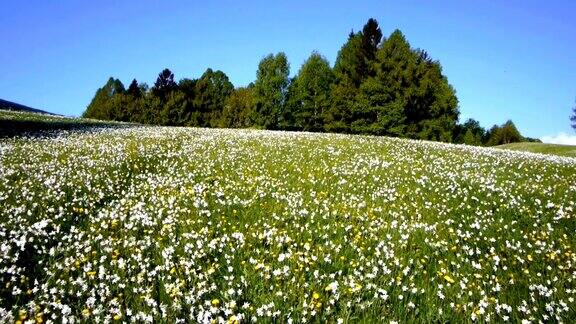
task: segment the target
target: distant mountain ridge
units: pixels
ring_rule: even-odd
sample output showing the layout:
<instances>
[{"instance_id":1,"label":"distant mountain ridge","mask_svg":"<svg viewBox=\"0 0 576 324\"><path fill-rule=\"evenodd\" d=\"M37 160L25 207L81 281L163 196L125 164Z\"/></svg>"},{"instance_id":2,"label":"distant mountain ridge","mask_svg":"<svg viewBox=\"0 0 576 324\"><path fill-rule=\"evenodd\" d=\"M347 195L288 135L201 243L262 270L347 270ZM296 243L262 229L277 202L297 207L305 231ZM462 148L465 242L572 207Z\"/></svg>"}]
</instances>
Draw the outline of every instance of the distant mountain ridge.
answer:
<instances>
[{"instance_id":1,"label":"distant mountain ridge","mask_svg":"<svg viewBox=\"0 0 576 324\"><path fill-rule=\"evenodd\" d=\"M23 111L36 113L40 113L52 115L58 115L53 113L52 113L38 109L33 108L16 103L1 99L0 100L0 109L18 111Z\"/></svg>"}]
</instances>

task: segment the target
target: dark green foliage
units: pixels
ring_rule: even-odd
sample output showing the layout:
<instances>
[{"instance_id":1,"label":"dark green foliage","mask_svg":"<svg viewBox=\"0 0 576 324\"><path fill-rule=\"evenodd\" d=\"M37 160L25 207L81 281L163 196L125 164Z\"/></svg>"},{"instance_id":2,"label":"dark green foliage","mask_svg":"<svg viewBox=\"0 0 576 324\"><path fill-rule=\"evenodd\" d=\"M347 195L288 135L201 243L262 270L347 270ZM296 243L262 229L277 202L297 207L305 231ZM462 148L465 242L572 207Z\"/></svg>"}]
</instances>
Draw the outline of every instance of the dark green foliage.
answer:
<instances>
[{"instance_id":1,"label":"dark green foliage","mask_svg":"<svg viewBox=\"0 0 576 324\"><path fill-rule=\"evenodd\" d=\"M489 146L493 146L523 141L523 138L512 121L508 120L507 122L500 126L494 125L488 133L488 139L486 144Z\"/></svg>"},{"instance_id":2,"label":"dark green foliage","mask_svg":"<svg viewBox=\"0 0 576 324\"><path fill-rule=\"evenodd\" d=\"M538 143L542 143L542 141L540 139L536 138L527 137L523 137L523 141L525 142Z\"/></svg>"},{"instance_id":3,"label":"dark green foliage","mask_svg":"<svg viewBox=\"0 0 576 324\"><path fill-rule=\"evenodd\" d=\"M372 62L374 61L378 47L382 39L382 33L380 29L376 20L372 18L370 18L363 28L362 33L362 43L361 48L363 57L365 64L363 65L364 71L361 71L363 75L373 75L374 71Z\"/></svg>"},{"instance_id":4,"label":"dark green foliage","mask_svg":"<svg viewBox=\"0 0 576 324\"><path fill-rule=\"evenodd\" d=\"M357 33L355 34L350 34L347 43L343 45L338 54L334 68L334 72L339 83L344 83L351 87L358 88L364 77L364 73L367 69L362 47L363 43L362 33Z\"/></svg>"},{"instance_id":5,"label":"dark green foliage","mask_svg":"<svg viewBox=\"0 0 576 324\"><path fill-rule=\"evenodd\" d=\"M284 120L291 120L292 129L297 129L307 131L322 131L324 128L324 119L331 105L330 98L331 87L334 80L334 76L331 68L327 60L317 52L313 52L312 54L302 66L298 74L291 83L289 90L288 108Z\"/></svg>"},{"instance_id":6,"label":"dark green foliage","mask_svg":"<svg viewBox=\"0 0 576 324\"><path fill-rule=\"evenodd\" d=\"M479 122L473 119L468 119L465 123L456 126L454 130L454 139L456 143L464 143L462 144L481 146L483 143L486 133L485 129L479 124Z\"/></svg>"},{"instance_id":7,"label":"dark green foliage","mask_svg":"<svg viewBox=\"0 0 576 324\"><path fill-rule=\"evenodd\" d=\"M361 33L351 33L347 41L342 47L338 53L334 67L334 75L335 81L331 89L331 105L325 113L324 120L324 130L331 132L350 132L353 119L352 115L355 104L359 86L366 77L365 73L368 71L367 64L363 48L364 39Z\"/></svg>"},{"instance_id":8,"label":"dark green foliage","mask_svg":"<svg viewBox=\"0 0 576 324\"><path fill-rule=\"evenodd\" d=\"M117 94L122 95L125 91L124 86L120 80L110 77L105 85L97 90L95 95L83 115L84 118L89 118L107 120L115 119L115 115L112 111L117 111L118 107L113 108L112 97Z\"/></svg>"},{"instance_id":9,"label":"dark green foliage","mask_svg":"<svg viewBox=\"0 0 576 324\"><path fill-rule=\"evenodd\" d=\"M361 84L358 95L357 103L353 109L352 132L394 136L443 141L451 141L453 128L455 127L458 115L458 102L453 89L442 74L440 64L430 59L426 52L412 49L401 32L397 29L384 41L376 54L375 71L375 77L370 77Z\"/></svg>"},{"instance_id":10,"label":"dark green foliage","mask_svg":"<svg viewBox=\"0 0 576 324\"><path fill-rule=\"evenodd\" d=\"M200 113L200 124L197 126L208 127L216 127L220 124L221 112L225 104L226 99L230 96L234 88L226 75L221 71L214 71L209 68L206 71L196 83L195 88L194 105Z\"/></svg>"},{"instance_id":11,"label":"dark green foliage","mask_svg":"<svg viewBox=\"0 0 576 324\"><path fill-rule=\"evenodd\" d=\"M274 129L278 128L280 124L284 122L283 117L286 95L289 83L289 66L286 55L282 52L275 55L270 54L262 59L259 64L257 74L257 78L254 85L254 97L255 110L253 110L252 118L255 126L267 129Z\"/></svg>"},{"instance_id":12,"label":"dark green foliage","mask_svg":"<svg viewBox=\"0 0 576 324\"><path fill-rule=\"evenodd\" d=\"M376 135L403 136L406 126L406 117L404 113L404 108L405 104L402 97L394 95L390 88L380 80L376 78L370 78L360 85L360 92L353 111L353 121L351 125L351 131L355 133L360 133Z\"/></svg>"},{"instance_id":13,"label":"dark green foliage","mask_svg":"<svg viewBox=\"0 0 576 324\"><path fill-rule=\"evenodd\" d=\"M250 119L254 105L253 100L252 87L243 87L234 90L226 100L219 126L229 128L237 128L250 127L252 124Z\"/></svg>"},{"instance_id":14,"label":"dark green foliage","mask_svg":"<svg viewBox=\"0 0 576 324\"><path fill-rule=\"evenodd\" d=\"M159 97L163 100L166 99L167 95L171 92L177 89L178 85L174 80L174 74L170 70L166 68L159 74L152 90L155 96Z\"/></svg>"},{"instance_id":15,"label":"dark green foliage","mask_svg":"<svg viewBox=\"0 0 576 324\"><path fill-rule=\"evenodd\" d=\"M477 121L471 119L458 125L458 101L455 91L443 74L440 63L432 59L426 51L412 48L402 33L397 29L385 39L376 19L369 19L360 32L351 32L339 51L333 69L323 56L315 52L305 61L294 78L289 79L289 64L285 53L269 54L259 62L255 83L247 87L235 89L224 72L207 69L199 79L181 79L177 84L169 68L162 71L151 89L145 84L140 84L134 79L126 91L119 80L112 78L97 92L84 114L85 117L163 125L211 127L251 127L274 129L339 132L390 136L461 143L472 145L495 145L517 141L523 139L511 121L486 133ZM576 106L571 121L576 129Z\"/></svg>"},{"instance_id":16,"label":"dark green foliage","mask_svg":"<svg viewBox=\"0 0 576 324\"><path fill-rule=\"evenodd\" d=\"M127 93L135 98L141 98L143 93L136 79L133 79L133 80L129 86Z\"/></svg>"}]
</instances>

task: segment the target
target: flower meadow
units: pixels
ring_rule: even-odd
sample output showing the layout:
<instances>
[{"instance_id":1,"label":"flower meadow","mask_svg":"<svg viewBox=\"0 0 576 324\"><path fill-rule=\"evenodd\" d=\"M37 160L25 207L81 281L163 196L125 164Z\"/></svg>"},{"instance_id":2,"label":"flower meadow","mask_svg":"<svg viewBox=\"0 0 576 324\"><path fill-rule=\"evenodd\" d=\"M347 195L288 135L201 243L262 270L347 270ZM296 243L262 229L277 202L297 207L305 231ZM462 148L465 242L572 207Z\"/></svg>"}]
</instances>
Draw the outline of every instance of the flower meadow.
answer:
<instances>
[{"instance_id":1,"label":"flower meadow","mask_svg":"<svg viewBox=\"0 0 576 324\"><path fill-rule=\"evenodd\" d=\"M316 322L570 322L576 318L576 159L448 144L378 137L265 131L156 127L128 127L66 133L51 137L20 137L0 140L0 322L34 323L51 322L178 322L225 323L266 322L293 323Z\"/></svg>"}]
</instances>

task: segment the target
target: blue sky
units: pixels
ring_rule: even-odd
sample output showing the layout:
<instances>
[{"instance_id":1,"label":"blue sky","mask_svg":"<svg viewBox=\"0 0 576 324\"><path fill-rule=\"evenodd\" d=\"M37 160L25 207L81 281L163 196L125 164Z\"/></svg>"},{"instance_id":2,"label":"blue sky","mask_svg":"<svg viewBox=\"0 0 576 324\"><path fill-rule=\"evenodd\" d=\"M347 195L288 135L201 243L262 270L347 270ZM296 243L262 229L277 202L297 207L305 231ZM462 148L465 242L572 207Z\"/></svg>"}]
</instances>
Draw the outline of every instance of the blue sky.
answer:
<instances>
[{"instance_id":1,"label":"blue sky","mask_svg":"<svg viewBox=\"0 0 576 324\"><path fill-rule=\"evenodd\" d=\"M295 74L312 51L317 50L333 64L338 51L352 29L359 30L370 16L377 19L385 36L397 28L403 31L412 46L426 49L432 57L439 60L460 101L461 120L473 117L486 127L512 119L524 135L534 137L555 136L560 133L574 134L568 119L576 97L576 1L251 1L1 1L0 29L1 51L0 98L65 115L80 115L98 88L112 75L127 84L134 78L152 85L162 68L170 68L177 78L199 77L207 67L224 71L236 87L254 81L258 61L267 54L284 50L291 64L291 74Z\"/></svg>"}]
</instances>

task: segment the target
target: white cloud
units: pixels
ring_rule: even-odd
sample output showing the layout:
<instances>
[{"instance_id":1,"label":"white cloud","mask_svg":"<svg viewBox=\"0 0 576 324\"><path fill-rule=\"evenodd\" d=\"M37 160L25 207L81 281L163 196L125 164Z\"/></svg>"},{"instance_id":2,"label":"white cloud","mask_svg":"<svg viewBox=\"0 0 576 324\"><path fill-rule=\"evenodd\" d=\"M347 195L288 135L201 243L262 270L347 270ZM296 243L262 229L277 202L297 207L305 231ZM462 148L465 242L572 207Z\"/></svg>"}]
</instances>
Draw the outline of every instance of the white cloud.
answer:
<instances>
[{"instance_id":1,"label":"white cloud","mask_svg":"<svg viewBox=\"0 0 576 324\"><path fill-rule=\"evenodd\" d=\"M540 140L544 143L556 144L571 145L576 145L576 135L567 134L563 132L561 132L556 135L548 136L543 136Z\"/></svg>"}]
</instances>

